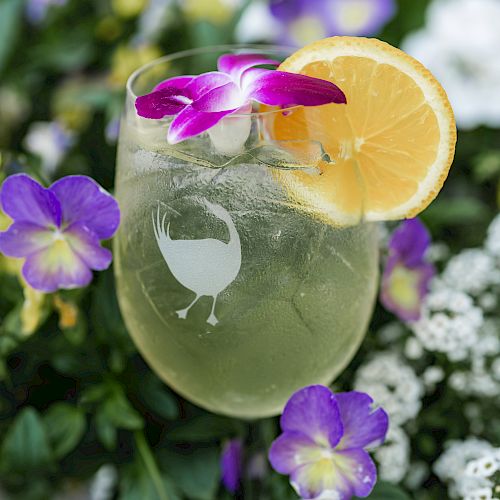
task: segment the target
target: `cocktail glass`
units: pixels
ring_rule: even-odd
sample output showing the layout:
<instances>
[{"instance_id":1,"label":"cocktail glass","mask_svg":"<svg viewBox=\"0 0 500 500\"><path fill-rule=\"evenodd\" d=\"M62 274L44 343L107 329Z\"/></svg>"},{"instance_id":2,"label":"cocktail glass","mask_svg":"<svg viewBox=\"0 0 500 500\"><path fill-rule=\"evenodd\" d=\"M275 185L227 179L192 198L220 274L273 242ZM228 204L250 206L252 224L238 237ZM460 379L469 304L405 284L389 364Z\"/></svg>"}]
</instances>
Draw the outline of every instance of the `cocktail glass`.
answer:
<instances>
[{"instance_id":1,"label":"cocktail glass","mask_svg":"<svg viewBox=\"0 0 500 500\"><path fill-rule=\"evenodd\" d=\"M363 339L374 303L378 269L377 235L376 226L362 222L346 227L335 226L290 193L285 186L288 175L322 175L315 166L324 155L322 146L311 137L292 142L272 140L269 126L278 113L293 114L297 108L228 116L209 132L175 145L169 145L166 138L169 119L147 120L137 116L134 106L135 97L149 92L161 80L183 74L194 74L214 69L218 55L229 52L256 52L283 59L288 53L284 49L265 47L218 47L182 52L150 63L132 75L127 86L126 106L121 125L117 165L116 192L122 212L122 223L115 241L115 268L119 301L129 332L142 355L161 378L183 396L210 411L245 418L263 417L278 414L291 394L300 387L315 383L329 384L349 363Z\"/></svg>"}]
</instances>

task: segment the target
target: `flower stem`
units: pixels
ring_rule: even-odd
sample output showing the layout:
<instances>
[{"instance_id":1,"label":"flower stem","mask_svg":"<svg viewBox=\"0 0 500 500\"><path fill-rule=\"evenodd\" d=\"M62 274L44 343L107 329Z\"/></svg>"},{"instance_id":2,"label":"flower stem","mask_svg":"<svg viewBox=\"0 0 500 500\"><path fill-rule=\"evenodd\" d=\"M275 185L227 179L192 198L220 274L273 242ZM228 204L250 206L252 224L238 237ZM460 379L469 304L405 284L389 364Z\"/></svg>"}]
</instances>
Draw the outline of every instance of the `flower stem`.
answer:
<instances>
[{"instance_id":1,"label":"flower stem","mask_svg":"<svg viewBox=\"0 0 500 500\"><path fill-rule=\"evenodd\" d=\"M146 469L150 475L160 500L168 500L168 496L165 490L161 475L153 455L142 430L134 432L135 442L140 456Z\"/></svg>"}]
</instances>

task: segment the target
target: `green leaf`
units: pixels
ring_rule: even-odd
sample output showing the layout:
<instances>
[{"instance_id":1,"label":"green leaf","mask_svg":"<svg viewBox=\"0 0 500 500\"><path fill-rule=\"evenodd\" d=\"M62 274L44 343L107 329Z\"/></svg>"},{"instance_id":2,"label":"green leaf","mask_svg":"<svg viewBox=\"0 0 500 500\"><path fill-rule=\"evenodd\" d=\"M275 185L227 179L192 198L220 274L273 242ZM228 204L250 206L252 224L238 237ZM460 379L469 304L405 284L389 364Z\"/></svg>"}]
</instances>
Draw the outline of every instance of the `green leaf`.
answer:
<instances>
[{"instance_id":1,"label":"green leaf","mask_svg":"<svg viewBox=\"0 0 500 500\"><path fill-rule=\"evenodd\" d=\"M179 409L177 401L174 395L169 391L167 387L163 384L154 376L150 376L145 379L138 392L138 396L154 413L163 418L172 420L178 418L179 413Z\"/></svg>"},{"instance_id":2,"label":"green leaf","mask_svg":"<svg viewBox=\"0 0 500 500\"><path fill-rule=\"evenodd\" d=\"M410 498L404 490L397 486L390 483L384 482L377 482L374 489L368 498L372 500L410 500Z\"/></svg>"},{"instance_id":3,"label":"green leaf","mask_svg":"<svg viewBox=\"0 0 500 500\"><path fill-rule=\"evenodd\" d=\"M117 438L117 431L115 425L111 421L109 417L102 407L99 407L95 414L94 421L97 435L99 439L106 449L110 450L114 450L116 446Z\"/></svg>"},{"instance_id":4,"label":"green leaf","mask_svg":"<svg viewBox=\"0 0 500 500\"><path fill-rule=\"evenodd\" d=\"M163 500L159 496L150 475L142 462L138 460L134 463L128 466L124 467L121 477L120 485L119 500ZM169 500L181 500L177 490L171 479L166 477L162 477L164 488Z\"/></svg>"},{"instance_id":5,"label":"green leaf","mask_svg":"<svg viewBox=\"0 0 500 500\"><path fill-rule=\"evenodd\" d=\"M487 206L480 200L475 198L462 196L456 199L438 199L434 201L424 213L424 217L425 221L434 226L461 226L467 224L472 224L484 221L489 218L489 211Z\"/></svg>"},{"instance_id":6,"label":"green leaf","mask_svg":"<svg viewBox=\"0 0 500 500\"><path fill-rule=\"evenodd\" d=\"M38 412L33 407L27 407L22 409L5 434L5 438L3 442L1 450L2 466L10 472L15 472L26 473L32 471L38 472L42 469L49 467L52 463L52 455L46 430L42 420Z\"/></svg>"},{"instance_id":7,"label":"green leaf","mask_svg":"<svg viewBox=\"0 0 500 500\"><path fill-rule=\"evenodd\" d=\"M77 407L67 403L61 402L51 406L43 416L47 434L53 450L54 456L59 459L63 457L75 448L85 433L86 425L86 420L83 411Z\"/></svg>"},{"instance_id":8,"label":"green leaf","mask_svg":"<svg viewBox=\"0 0 500 500\"><path fill-rule=\"evenodd\" d=\"M204 448L202 449L194 449L184 454L169 452L164 452L161 457L161 463L164 467L168 475L183 494L188 498L194 500L210 500L214 499L218 488L219 480L219 453L217 448Z\"/></svg>"},{"instance_id":9,"label":"green leaf","mask_svg":"<svg viewBox=\"0 0 500 500\"><path fill-rule=\"evenodd\" d=\"M7 59L14 48L21 24L22 9L24 4L23 0L2 0L0 3L0 74L1 74L7 62Z\"/></svg>"},{"instance_id":10,"label":"green leaf","mask_svg":"<svg viewBox=\"0 0 500 500\"><path fill-rule=\"evenodd\" d=\"M143 419L139 412L136 411L130 403L120 388L120 389L113 392L110 397L105 400L102 404L102 408L114 426L120 428L131 430L135 430L142 429L144 425Z\"/></svg>"},{"instance_id":11,"label":"green leaf","mask_svg":"<svg viewBox=\"0 0 500 500\"><path fill-rule=\"evenodd\" d=\"M203 414L186 421L169 431L166 436L168 440L195 442L204 442L217 439L224 437L233 436L242 432L244 426L239 421L210 414Z\"/></svg>"}]
</instances>

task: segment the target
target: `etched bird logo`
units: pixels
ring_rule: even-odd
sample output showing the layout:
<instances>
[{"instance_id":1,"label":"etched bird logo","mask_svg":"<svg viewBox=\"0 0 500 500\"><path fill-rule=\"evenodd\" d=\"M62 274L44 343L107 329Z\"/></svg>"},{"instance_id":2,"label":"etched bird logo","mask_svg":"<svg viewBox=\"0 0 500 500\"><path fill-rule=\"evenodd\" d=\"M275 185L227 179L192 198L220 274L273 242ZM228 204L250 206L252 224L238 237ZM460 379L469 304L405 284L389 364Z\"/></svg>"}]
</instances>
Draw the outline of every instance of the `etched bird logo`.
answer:
<instances>
[{"instance_id":1,"label":"etched bird logo","mask_svg":"<svg viewBox=\"0 0 500 500\"><path fill-rule=\"evenodd\" d=\"M227 243L212 238L196 240L173 240L169 235L170 221L165 232L165 213L160 223L160 208L159 206L155 217L153 212L153 227L157 243L165 261L172 274L182 285L195 293L195 298L186 308L176 311L179 318L185 319L189 311L202 296L209 296L213 298L211 313L207 319L207 323L215 325L219 322L215 314L215 306L218 295L234 281L238 274L241 266L241 247L239 235L229 213L220 205L210 202L203 197L203 202L208 210L227 225L230 237Z\"/></svg>"}]
</instances>

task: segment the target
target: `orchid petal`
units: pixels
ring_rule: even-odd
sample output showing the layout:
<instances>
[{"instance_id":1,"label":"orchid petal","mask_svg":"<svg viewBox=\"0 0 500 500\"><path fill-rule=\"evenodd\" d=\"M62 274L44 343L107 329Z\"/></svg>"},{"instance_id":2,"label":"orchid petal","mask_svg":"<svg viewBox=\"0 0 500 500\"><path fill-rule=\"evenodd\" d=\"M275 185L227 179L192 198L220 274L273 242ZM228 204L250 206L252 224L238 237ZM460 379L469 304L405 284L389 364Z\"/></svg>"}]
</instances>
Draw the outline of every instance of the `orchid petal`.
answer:
<instances>
[{"instance_id":1,"label":"orchid petal","mask_svg":"<svg viewBox=\"0 0 500 500\"><path fill-rule=\"evenodd\" d=\"M53 292L59 289L69 289L83 287L89 284L92 279L92 274L89 268L77 254L73 251L68 242L61 238L55 241L52 245L29 256L27 258L22 269L22 273L27 283L34 288L48 293Z\"/></svg>"},{"instance_id":2,"label":"orchid petal","mask_svg":"<svg viewBox=\"0 0 500 500\"><path fill-rule=\"evenodd\" d=\"M50 189L57 197L61 204L64 224L69 225L78 221L86 224L101 240L111 238L118 228L120 221L120 212L117 201L97 183L92 179L88 177L79 175L67 176L55 182Z\"/></svg>"},{"instance_id":3,"label":"orchid petal","mask_svg":"<svg viewBox=\"0 0 500 500\"><path fill-rule=\"evenodd\" d=\"M240 107L244 104L241 93L237 85L230 81L229 83L213 89L207 92L200 98L193 102L192 107L198 111L209 112L217 112L230 110L233 111Z\"/></svg>"},{"instance_id":4,"label":"orchid petal","mask_svg":"<svg viewBox=\"0 0 500 500\"><path fill-rule=\"evenodd\" d=\"M26 257L43 249L48 247L53 241L54 235L53 231L29 222L15 222L4 232L0 233L0 252L7 256L19 258Z\"/></svg>"},{"instance_id":5,"label":"orchid petal","mask_svg":"<svg viewBox=\"0 0 500 500\"><path fill-rule=\"evenodd\" d=\"M169 79L163 81L156 86L152 91L156 91L168 88L177 89L182 89L186 87L190 83L191 83L195 76L185 75L187 76L181 76L173 77Z\"/></svg>"},{"instance_id":6,"label":"orchid petal","mask_svg":"<svg viewBox=\"0 0 500 500\"><path fill-rule=\"evenodd\" d=\"M160 119L165 116L178 114L184 108L191 103L191 100L182 89L164 87L164 88L142 96L137 97L135 104L136 109L139 116L150 119Z\"/></svg>"},{"instance_id":7,"label":"orchid petal","mask_svg":"<svg viewBox=\"0 0 500 500\"><path fill-rule=\"evenodd\" d=\"M325 446L335 447L341 439L343 432L343 428L340 416L338 405L333 394L327 387L319 385L313 385L302 389L294 393L286 405L280 420L281 427L284 432L298 432L307 436L318 444Z\"/></svg>"},{"instance_id":8,"label":"orchid petal","mask_svg":"<svg viewBox=\"0 0 500 500\"><path fill-rule=\"evenodd\" d=\"M220 121L225 116L233 112L234 110L223 111L214 113L201 112L196 110L191 106L187 106L183 111L176 116L170 125L167 137L169 143L174 144L199 134L209 129Z\"/></svg>"},{"instance_id":9,"label":"orchid petal","mask_svg":"<svg viewBox=\"0 0 500 500\"><path fill-rule=\"evenodd\" d=\"M332 103L346 104L346 96L339 87L328 81L303 75L279 71L273 71L254 68L246 71L242 78L242 87L244 95L250 99L254 99L264 104L279 106L291 106L295 105L314 106Z\"/></svg>"},{"instance_id":10,"label":"orchid petal","mask_svg":"<svg viewBox=\"0 0 500 500\"><path fill-rule=\"evenodd\" d=\"M26 174L18 174L8 177L3 183L0 198L4 212L17 222L29 222L41 226L54 226L59 227L61 223L61 207L57 198L51 191L44 188L38 183Z\"/></svg>"},{"instance_id":11,"label":"orchid petal","mask_svg":"<svg viewBox=\"0 0 500 500\"><path fill-rule=\"evenodd\" d=\"M112 260L112 255L111 251L105 248L101 247L99 239L95 233L89 229L85 223L79 222L75 222L68 227L63 233L66 240L74 251L89 268L96 270L103 270L108 268Z\"/></svg>"},{"instance_id":12,"label":"orchid petal","mask_svg":"<svg viewBox=\"0 0 500 500\"><path fill-rule=\"evenodd\" d=\"M299 467L307 463L313 462L321 459L322 448L310 438L304 434L299 432L290 432L286 431L272 443L269 453L269 460L272 466L278 473L285 474L289 474Z\"/></svg>"},{"instance_id":13,"label":"orchid petal","mask_svg":"<svg viewBox=\"0 0 500 500\"><path fill-rule=\"evenodd\" d=\"M389 243L389 247L392 252L398 255L400 259L409 267L420 264L430 244L431 240L430 234L426 227L418 218L406 220L396 229L392 235Z\"/></svg>"},{"instance_id":14,"label":"orchid petal","mask_svg":"<svg viewBox=\"0 0 500 500\"><path fill-rule=\"evenodd\" d=\"M221 478L223 483L227 490L233 493L237 490L241 479L243 459L243 444L241 439L231 439L225 443L220 460Z\"/></svg>"},{"instance_id":15,"label":"orchid petal","mask_svg":"<svg viewBox=\"0 0 500 500\"><path fill-rule=\"evenodd\" d=\"M335 394L335 398L338 404L344 428L344 433L337 449L360 448L379 445L384 441L388 428L389 421L387 413L381 408L373 410L373 400L369 395L359 392L353 391L351 392L339 393Z\"/></svg>"},{"instance_id":16,"label":"orchid petal","mask_svg":"<svg viewBox=\"0 0 500 500\"><path fill-rule=\"evenodd\" d=\"M270 59L260 54L225 54L218 58L218 70L231 76L236 83L238 83L243 73L248 69L258 65L270 65L277 66L281 63L279 61Z\"/></svg>"},{"instance_id":17,"label":"orchid petal","mask_svg":"<svg viewBox=\"0 0 500 500\"><path fill-rule=\"evenodd\" d=\"M226 84L232 81L230 76L223 73L213 71L213 72L204 73L194 78L184 89L192 98L194 100L198 99L206 93L211 90Z\"/></svg>"}]
</instances>

